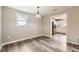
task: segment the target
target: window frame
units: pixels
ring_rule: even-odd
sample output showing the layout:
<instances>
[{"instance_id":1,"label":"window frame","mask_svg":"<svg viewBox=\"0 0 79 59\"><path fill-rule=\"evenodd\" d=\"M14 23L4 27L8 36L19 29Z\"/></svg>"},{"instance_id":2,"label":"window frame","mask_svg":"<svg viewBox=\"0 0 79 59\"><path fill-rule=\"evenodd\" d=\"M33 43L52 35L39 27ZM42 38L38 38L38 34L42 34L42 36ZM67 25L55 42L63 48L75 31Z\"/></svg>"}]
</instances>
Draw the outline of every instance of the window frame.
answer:
<instances>
[{"instance_id":1,"label":"window frame","mask_svg":"<svg viewBox=\"0 0 79 59\"><path fill-rule=\"evenodd\" d=\"M28 17L29 16L22 13L16 13L16 25L19 26L26 26L28 18ZM24 20L20 19L22 20L19 20L19 17L23 18L24 16ZM21 24L22 21L22 23L25 22L25 24Z\"/></svg>"}]
</instances>

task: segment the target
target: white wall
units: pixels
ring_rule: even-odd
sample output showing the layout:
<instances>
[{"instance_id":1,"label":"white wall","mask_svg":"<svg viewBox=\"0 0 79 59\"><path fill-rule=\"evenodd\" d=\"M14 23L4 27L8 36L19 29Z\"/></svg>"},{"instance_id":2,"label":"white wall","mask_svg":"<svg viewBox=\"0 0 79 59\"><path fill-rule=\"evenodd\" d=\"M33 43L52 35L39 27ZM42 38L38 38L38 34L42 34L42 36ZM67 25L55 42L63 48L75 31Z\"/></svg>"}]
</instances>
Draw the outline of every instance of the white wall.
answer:
<instances>
[{"instance_id":1,"label":"white wall","mask_svg":"<svg viewBox=\"0 0 79 59\"><path fill-rule=\"evenodd\" d=\"M51 30L52 32L51 26L52 28L51 23L50 16L44 16L43 19L43 35L45 35L49 37L52 35Z\"/></svg>"},{"instance_id":2,"label":"white wall","mask_svg":"<svg viewBox=\"0 0 79 59\"><path fill-rule=\"evenodd\" d=\"M1 45L1 5L0 7L0 47Z\"/></svg>"},{"instance_id":3,"label":"white wall","mask_svg":"<svg viewBox=\"0 0 79 59\"><path fill-rule=\"evenodd\" d=\"M68 32L67 33L68 41L72 42L77 43L79 44L79 7L75 8L74 8L69 11L68 12L68 31L67 29Z\"/></svg>"},{"instance_id":4,"label":"white wall","mask_svg":"<svg viewBox=\"0 0 79 59\"><path fill-rule=\"evenodd\" d=\"M60 28L56 28L56 32L65 33L67 33L67 27L60 27L62 28L58 27Z\"/></svg>"},{"instance_id":5,"label":"white wall","mask_svg":"<svg viewBox=\"0 0 79 59\"><path fill-rule=\"evenodd\" d=\"M14 41L26 38L27 39L28 38L35 37L41 35L42 35L42 24L41 19L37 20L39 19L36 19L34 14L29 13L21 11L20 11L6 7L2 7L2 30L3 28L2 33L2 43L5 43ZM26 15L28 15L28 20L26 26L22 27L16 26L16 12L22 13ZM10 38L7 37L10 36Z\"/></svg>"}]
</instances>

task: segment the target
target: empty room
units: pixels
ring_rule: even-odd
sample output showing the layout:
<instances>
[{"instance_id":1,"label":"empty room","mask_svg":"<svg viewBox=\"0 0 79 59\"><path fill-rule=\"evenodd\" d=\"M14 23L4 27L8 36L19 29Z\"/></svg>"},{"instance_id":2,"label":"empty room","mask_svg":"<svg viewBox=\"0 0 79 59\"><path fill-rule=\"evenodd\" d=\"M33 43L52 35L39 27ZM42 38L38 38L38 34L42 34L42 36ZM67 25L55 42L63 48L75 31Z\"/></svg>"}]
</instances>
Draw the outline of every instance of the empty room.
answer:
<instances>
[{"instance_id":1,"label":"empty room","mask_svg":"<svg viewBox=\"0 0 79 59\"><path fill-rule=\"evenodd\" d=\"M0 52L79 52L79 7L77 6L0 6Z\"/></svg>"}]
</instances>

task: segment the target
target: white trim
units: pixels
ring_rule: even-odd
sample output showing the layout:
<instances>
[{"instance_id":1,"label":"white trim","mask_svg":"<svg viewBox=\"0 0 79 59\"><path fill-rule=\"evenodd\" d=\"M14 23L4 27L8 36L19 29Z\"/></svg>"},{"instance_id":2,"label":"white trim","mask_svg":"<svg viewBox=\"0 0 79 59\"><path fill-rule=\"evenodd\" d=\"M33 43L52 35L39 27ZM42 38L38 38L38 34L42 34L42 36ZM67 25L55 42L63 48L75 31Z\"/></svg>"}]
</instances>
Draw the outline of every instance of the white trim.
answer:
<instances>
[{"instance_id":1,"label":"white trim","mask_svg":"<svg viewBox=\"0 0 79 59\"><path fill-rule=\"evenodd\" d=\"M51 37L51 36L43 34L42 36Z\"/></svg>"},{"instance_id":2,"label":"white trim","mask_svg":"<svg viewBox=\"0 0 79 59\"><path fill-rule=\"evenodd\" d=\"M75 42L67 41L68 42L74 44L79 45L79 44Z\"/></svg>"},{"instance_id":3,"label":"white trim","mask_svg":"<svg viewBox=\"0 0 79 59\"><path fill-rule=\"evenodd\" d=\"M43 35L37 35L39 36L28 37L30 38L25 38L18 40L13 41L4 43L1 44L2 46L13 43L25 40L37 37L38 37Z\"/></svg>"},{"instance_id":4,"label":"white trim","mask_svg":"<svg viewBox=\"0 0 79 59\"><path fill-rule=\"evenodd\" d=\"M2 47L0 45L0 51Z\"/></svg>"},{"instance_id":5,"label":"white trim","mask_svg":"<svg viewBox=\"0 0 79 59\"><path fill-rule=\"evenodd\" d=\"M0 49L1 51L2 46L1 44Z\"/></svg>"}]
</instances>

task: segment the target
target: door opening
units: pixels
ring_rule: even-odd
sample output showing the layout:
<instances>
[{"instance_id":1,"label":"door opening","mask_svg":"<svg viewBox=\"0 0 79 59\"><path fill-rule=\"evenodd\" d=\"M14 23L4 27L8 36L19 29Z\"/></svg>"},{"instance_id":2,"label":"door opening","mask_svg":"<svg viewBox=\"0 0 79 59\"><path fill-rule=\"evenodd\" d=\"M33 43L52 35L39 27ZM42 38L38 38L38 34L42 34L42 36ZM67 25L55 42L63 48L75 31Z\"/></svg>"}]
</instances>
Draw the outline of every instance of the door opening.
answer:
<instances>
[{"instance_id":1,"label":"door opening","mask_svg":"<svg viewBox=\"0 0 79 59\"><path fill-rule=\"evenodd\" d=\"M54 22L52 22L52 35L55 35L56 34L55 30L56 32L56 26Z\"/></svg>"}]
</instances>

